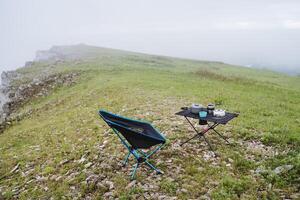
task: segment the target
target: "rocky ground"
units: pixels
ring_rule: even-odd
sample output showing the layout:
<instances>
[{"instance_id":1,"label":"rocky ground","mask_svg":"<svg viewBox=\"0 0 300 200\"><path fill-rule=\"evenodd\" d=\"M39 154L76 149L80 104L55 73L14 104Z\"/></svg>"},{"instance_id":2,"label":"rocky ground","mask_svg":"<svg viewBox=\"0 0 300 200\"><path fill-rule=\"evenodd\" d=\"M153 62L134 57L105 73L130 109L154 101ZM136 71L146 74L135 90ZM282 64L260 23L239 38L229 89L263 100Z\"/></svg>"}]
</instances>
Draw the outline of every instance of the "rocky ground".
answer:
<instances>
[{"instance_id":1,"label":"rocky ground","mask_svg":"<svg viewBox=\"0 0 300 200\"><path fill-rule=\"evenodd\" d=\"M37 74L32 75L27 73L21 73L17 71L6 71L2 72L1 76L0 95L0 133L4 131L13 121L18 121L23 117L16 114L13 115L15 111L30 100L48 95L52 90L60 86L66 85L67 86L74 84L79 74L78 72L62 73L56 73L51 69L55 64L59 63L63 63L68 57L63 54L60 50L60 48L53 47L50 51L39 51L36 53L36 57L34 61L27 62L23 68L28 68L32 66L36 62L45 62L44 66L42 71Z\"/></svg>"},{"instance_id":2,"label":"rocky ground","mask_svg":"<svg viewBox=\"0 0 300 200\"><path fill-rule=\"evenodd\" d=\"M25 84L16 85L14 86L10 85L11 81L7 82L8 81L2 81L7 84L1 86L1 93L5 98L2 104L1 116L0 121L0 133L4 131L13 121L18 121L24 116L16 115L12 116L15 111L30 100L48 95L50 91L60 86L65 85L70 85L75 83L76 78L80 74L76 73L71 73L67 74L62 74L52 75L46 76L42 78L36 78L30 82ZM18 75L16 79L12 79L15 81L22 79L22 75ZM8 73L14 73L13 71Z\"/></svg>"},{"instance_id":3,"label":"rocky ground","mask_svg":"<svg viewBox=\"0 0 300 200\"><path fill-rule=\"evenodd\" d=\"M54 183L66 182L70 185L68 192L64 194L65 198L76 199L95 199L94 192L101 193L104 199L120 199L120 191L128 192L131 199L157 199L166 200L186 198L190 196L197 196L201 199L210 199L215 195L215 190L222 188L233 190L235 197L245 199L249 198L242 191L252 189L259 199L263 199L274 189L272 184L268 184L257 190L251 184L256 185L263 179L264 174L277 175L285 174L295 166L291 165L278 166L273 169L265 168L264 161L279 155L285 156L288 152L287 148L283 151L274 147L265 145L255 140L246 141L242 139L238 139L232 134L230 125L222 128L225 136L229 138L231 145L226 145L226 142L210 133L207 137L216 149L217 154L209 150L203 139L197 139L183 146L179 146L185 139L194 133L190 126L181 117L165 115L158 119L152 121L156 127L162 127L167 123L169 128L163 132L168 139L167 146L154 156L152 162L163 170L164 174L160 176L143 165L139 168L136 180L124 182L123 178L128 179L134 163L132 157L126 167L123 166L123 159L127 150L119 143L115 134L105 125L101 125L101 129L105 130L103 134L102 142L98 142L93 146L89 146L86 151L81 152L81 156L76 158L65 158L56 164L56 168L66 168L66 166L74 166L63 173L53 173L50 167L48 172L36 173L36 161L28 162L21 167L20 164L15 165L4 178L8 180L16 174L20 174L24 178L23 183L12 190L12 196L17 197L23 193L27 193L29 185L36 185L37 189L42 190L47 193L49 189L49 182ZM173 99L166 99L159 105L153 105L151 101L146 102L151 109L146 112L137 111L136 116L140 118L147 118L161 114L161 109L170 104L176 104ZM275 189L277 194L283 199L296 199L300 197L300 192L288 196L284 190ZM215 174L222 171L227 171L226 175L237 178L224 182ZM191 195L190 191L195 187L200 187L198 180L191 177L200 175L205 182L201 184L201 189ZM40 152L43 147L39 145L29 146L29 152ZM238 179L242 170L247 175L248 180ZM0 190L5 196L6 187L2 186ZM47 168L47 163L53 162L49 160L45 163L40 168ZM199 129L203 128L195 121L195 126ZM235 157L233 152L244 157ZM125 108L121 112L131 112ZM167 112L177 112L175 108ZM179 135L187 131L189 135ZM112 147L112 143L119 145ZM230 186L236 182L237 186ZM229 157L226 151L231 152ZM79 137L79 141L85 140ZM84 174L85 179L81 178Z\"/></svg>"},{"instance_id":4,"label":"rocky ground","mask_svg":"<svg viewBox=\"0 0 300 200\"><path fill-rule=\"evenodd\" d=\"M299 79L271 73L217 63L204 62L143 55L79 45L74 47L55 47L48 51L39 52L38 59L27 63L25 67L13 72L3 74L2 100L7 101L4 107L6 111L5 122L0 135L0 199L185 199L299 199L300 172L299 141ZM156 174L143 165L138 169L136 180L130 181L129 174L134 163L132 157L127 166L122 167L122 162L127 152L116 136L96 113L101 108L131 118L149 121L168 138L165 147L151 158L151 162L164 172L163 176ZM190 106L193 102L205 104L212 102L221 108L241 114L225 126L219 126L218 130L228 137L231 145L227 145L223 140L211 132L207 136L214 148L217 155L210 151L203 139L197 139L183 146L178 145L183 141L192 136L194 132L184 118L174 115L183 106ZM90 58L96 56L96 60L87 60L79 54ZM197 128L201 129L198 121L194 121Z\"/></svg>"}]
</instances>

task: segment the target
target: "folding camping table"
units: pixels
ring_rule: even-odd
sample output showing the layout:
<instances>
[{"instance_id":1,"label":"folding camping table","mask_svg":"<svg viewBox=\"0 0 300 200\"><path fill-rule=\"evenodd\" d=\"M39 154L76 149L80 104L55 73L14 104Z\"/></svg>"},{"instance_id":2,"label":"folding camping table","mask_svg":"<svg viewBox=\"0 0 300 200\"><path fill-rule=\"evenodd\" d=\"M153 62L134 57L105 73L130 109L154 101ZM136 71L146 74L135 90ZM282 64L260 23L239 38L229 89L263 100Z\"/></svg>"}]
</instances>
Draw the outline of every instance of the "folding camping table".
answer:
<instances>
[{"instance_id":1,"label":"folding camping table","mask_svg":"<svg viewBox=\"0 0 300 200\"><path fill-rule=\"evenodd\" d=\"M213 151L213 149L210 143L206 137L205 138L205 133L211 130L213 131L219 136L223 139L229 144L230 144L226 137L224 136L215 129L219 124L225 125L231 120L238 116L238 114L236 113L225 112L225 116L221 117L217 117L212 115L213 114L209 114L204 118L200 119L199 114L196 114L192 113L190 109L184 109L181 111L176 113L176 115L183 116L188 122L189 123L196 133L197 134L187 140L181 144L181 146L185 144L194 139L203 137L205 141L208 145L211 151ZM189 118L194 119L198 119L200 124L207 124L209 127L201 131L198 131L189 119ZM203 110L206 111L206 109ZM210 124L208 123L211 122Z\"/></svg>"}]
</instances>

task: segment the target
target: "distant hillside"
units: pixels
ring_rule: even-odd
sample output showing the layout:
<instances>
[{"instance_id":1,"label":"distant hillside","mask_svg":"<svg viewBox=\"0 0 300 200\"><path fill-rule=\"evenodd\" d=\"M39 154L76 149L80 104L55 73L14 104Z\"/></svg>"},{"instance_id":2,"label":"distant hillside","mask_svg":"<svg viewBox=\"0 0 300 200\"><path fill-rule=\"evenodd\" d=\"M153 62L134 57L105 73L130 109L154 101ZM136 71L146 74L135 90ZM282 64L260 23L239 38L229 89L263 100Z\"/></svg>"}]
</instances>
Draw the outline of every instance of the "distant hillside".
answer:
<instances>
[{"instance_id":1,"label":"distant hillside","mask_svg":"<svg viewBox=\"0 0 300 200\"><path fill-rule=\"evenodd\" d=\"M206 69L225 76L229 74L261 81L268 81L271 83L275 83L280 85L285 84L293 87L294 86L299 90L299 86L290 83L298 83L299 78L295 78L276 72L265 69L254 69L245 67L235 66L219 62L204 61L200 61L188 59L182 59L164 56L150 55L139 53L100 47L90 46L82 44L78 45L70 46L54 46L48 50L44 51L37 51L35 60L27 65L29 66L34 65L30 68L37 71L40 65L42 70L42 68L47 67L57 68L61 66L51 66L50 64L69 61L73 62L71 66L66 66L67 68L74 67L72 68L80 67L80 63L102 61L97 64L102 66L106 61L110 65L117 64L121 61L124 61L128 64L135 63L141 60L145 65L141 67L172 67L178 70L186 70L191 71L197 69ZM25 72L30 69L19 68L18 72ZM177 61L179 63L174 63L173 61ZM178 65L181 61L182 65ZM51 63L47 63L47 61Z\"/></svg>"},{"instance_id":2,"label":"distant hillside","mask_svg":"<svg viewBox=\"0 0 300 200\"><path fill-rule=\"evenodd\" d=\"M230 65L224 63L175 58L96 47L81 44L73 46L55 46L45 51L38 51L35 60L27 62L25 66L14 71L3 73L1 92L5 99L0 136L0 199L63 199L201 199L300 199L299 189L300 159L300 103L300 78L266 70L260 70ZM165 172L163 176L148 172L143 165L137 174L137 180L130 182L129 177L132 161L125 167L121 167L121 162L126 153L116 136L99 117L97 112L100 108L135 119L147 120L160 130L168 140L163 150L154 156L152 162ZM201 138L181 147L179 144L194 134L184 119L174 114L184 106L189 106L193 103L214 103L217 107L241 114L226 126L221 126L217 129L227 137L233 145L227 145L213 133L206 134L219 156L215 157ZM195 125L200 128L198 122L194 121Z\"/></svg>"}]
</instances>

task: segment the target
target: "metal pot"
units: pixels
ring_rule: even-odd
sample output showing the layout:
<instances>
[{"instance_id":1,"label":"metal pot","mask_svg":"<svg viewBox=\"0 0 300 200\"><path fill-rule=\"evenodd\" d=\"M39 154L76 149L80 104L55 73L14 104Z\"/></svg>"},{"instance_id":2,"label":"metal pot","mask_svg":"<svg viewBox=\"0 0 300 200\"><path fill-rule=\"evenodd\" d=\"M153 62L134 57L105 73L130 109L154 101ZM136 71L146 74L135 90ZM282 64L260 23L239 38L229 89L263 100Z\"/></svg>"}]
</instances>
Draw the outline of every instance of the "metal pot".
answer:
<instances>
[{"instance_id":1,"label":"metal pot","mask_svg":"<svg viewBox=\"0 0 300 200\"><path fill-rule=\"evenodd\" d=\"M191 112L195 114L198 114L203 106L200 104L192 104L191 108Z\"/></svg>"},{"instance_id":2,"label":"metal pot","mask_svg":"<svg viewBox=\"0 0 300 200\"><path fill-rule=\"evenodd\" d=\"M213 104L208 104L207 109L208 114L213 114L214 108L215 110L215 105Z\"/></svg>"}]
</instances>

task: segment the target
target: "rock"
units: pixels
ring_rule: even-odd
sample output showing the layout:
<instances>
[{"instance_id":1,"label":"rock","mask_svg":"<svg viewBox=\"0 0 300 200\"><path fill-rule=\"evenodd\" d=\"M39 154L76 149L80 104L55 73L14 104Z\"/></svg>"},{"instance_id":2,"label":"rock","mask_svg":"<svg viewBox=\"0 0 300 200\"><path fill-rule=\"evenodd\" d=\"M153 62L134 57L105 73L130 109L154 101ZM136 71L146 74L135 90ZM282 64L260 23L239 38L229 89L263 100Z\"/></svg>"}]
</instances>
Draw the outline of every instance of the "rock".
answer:
<instances>
[{"instance_id":1,"label":"rock","mask_svg":"<svg viewBox=\"0 0 300 200\"><path fill-rule=\"evenodd\" d=\"M166 195L160 195L159 197L158 195L158 200L161 200L166 199Z\"/></svg>"},{"instance_id":2,"label":"rock","mask_svg":"<svg viewBox=\"0 0 300 200\"><path fill-rule=\"evenodd\" d=\"M102 196L107 197L112 197L113 196L113 192L107 192Z\"/></svg>"},{"instance_id":3,"label":"rock","mask_svg":"<svg viewBox=\"0 0 300 200\"><path fill-rule=\"evenodd\" d=\"M259 166L255 171L256 174L260 174L265 173L267 172L266 168L265 170L263 166Z\"/></svg>"},{"instance_id":4,"label":"rock","mask_svg":"<svg viewBox=\"0 0 300 200\"><path fill-rule=\"evenodd\" d=\"M284 172L286 172L292 169L293 167L293 165L285 165L277 167L273 170L275 172L273 173L280 174Z\"/></svg>"},{"instance_id":5,"label":"rock","mask_svg":"<svg viewBox=\"0 0 300 200\"><path fill-rule=\"evenodd\" d=\"M92 166L93 164L94 163L90 162L84 165L84 166L86 169Z\"/></svg>"},{"instance_id":6,"label":"rock","mask_svg":"<svg viewBox=\"0 0 300 200\"><path fill-rule=\"evenodd\" d=\"M52 62L55 61L63 60L64 56L58 52L55 51L51 48L50 50L42 51L37 51L36 54L34 61L37 62L45 61L49 61L51 60Z\"/></svg>"},{"instance_id":7,"label":"rock","mask_svg":"<svg viewBox=\"0 0 300 200\"><path fill-rule=\"evenodd\" d=\"M29 184L35 180L33 179L32 179L28 181L27 180L26 184Z\"/></svg>"},{"instance_id":8,"label":"rock","mask_svg":"<svg viewBox=\"0 0 300 200\"><path fill-rule=\"evenodd\" d=\"M146 199L151 199L151 197L149 193L143 193L143 197Z\"/></svg>"},{"instance_id":9,"label":"rock","mask_svg":"<svg viewBox=\"0 0 300 200\"><path fill-rule=\"evenodd\" d=\"M38 182L43 182L48 180L48 178L43 176L37 176L36 179Z\"/></svg>"},{"instance_id":10,"label":"rock","mask_svg":"<svg viewBox=\"0 0 300 200\"><path fill-rule=\"evenodd\" d=\"M104 140L103 143L103 145L106 145L108 142L108 140Z\"/></svg>"},{"instance_id":11,"label":"rock","mask_svg":"<svg viewBox=\"0 0 300 200\"><path fill-rule=\"evenodd\" d=\"M136 180L134 180L130 182L126 187L126 189L130 189L132 187L136 184Z\"/></svg>"},{"instance_id":12,"label":"rock","mask_svg":"<svg viewBox=\"0 0 300 200\"><path fill-rule=\"evenodd\" d=\"M93 183L93 184L97 183L99 178L97 177L99 176L94 175L90 175L87 179L86 177L86 182L89 183Z\"/></svg>"},{"instance_id":13,"label":"rock","mask_svg":"<svg viewBox=\"0 0 300 200\"><path fill-rule=\"evenodd\" d=\"M228 163L227 162L226 167L231 167L231 165L232 164Z\"/></svg>"},{"instance_id":14,"label":"rock","mask_svg":"<svg viewBox=\"0 0 300 200\"><path fill-rule=\"evenodd\" d=\"M300 193L293 193L295 194L291 194L290 197L292 199L300 199Z\"/></svg>"},{"instance_id":15,"label":"rock","mask_svg":"<svg viewBox=\"0 0 300 200\"><path fill-rule=\"evenodd\" d=\"M10 172L11 174L15 172L19 169L20 164L18 163Z\"/></svg>"},{"instance_id":16,"label":"rock","mask_svg":"<svg viewBox=\"0 0 300 200\"><path fill-rule=\"evenodd\" d=\"M114 188L114 183L110 181L105 181L105 183L108 187L109 185L109 190L115 189Z\"/></svg>"},{"instance_id":17,"label":"rock","mask_svg":"<svg viewBox=\"0 0 300 200\"><path fill-rule=\"evenodd\" d=\"M86 158L82 157L81 158L78 162L79 164L80 162L80 164L85 162L86 160Z\"/></svg>"},{"instance_id":18,"label":"rock","mask_svg":"<svg viewBox=\"0 0 300 200\"><path fill-rule=\"evenodd\" d=\"M211 199L209 194L204 194L206 195L203 195L199 198L202 200L210 200Z\"/></svg>"},{"instance_id":19,"label":"rock","mask_svg":"<svg viewBox=\"0 0 300 200\"><path fill-rule=\"evenodd\" d=\"M55 181L58 181L62 179L62 176L59 176L55 178Z\"/></svg>"},{"instance_id":20,"label":"rock","mask_svg":"<svg viewBox=\"0 0 300 200\"><path fill-rule=\"evenodd\" d=\"M205 152L203 157L205 161L212 160L214 160L215 156L214 152L210 151L206 152Z\"/></svg>"},{"instance_id":21,"label":"rock","mask_svg":"<svg viewBox=\"0 0 300 200\"><path fill-rule=\"evenodd\" d=\"M15 71L7 71L5 72L6 71L2 72L1 77L1 82L2 86L9 86L11 82L15 80L20 78L22 75L19 73Z\"/></svg>"},{"instance_id":22,"label":"rock","mask_svg":"<svg viewBox=\"0 0 300 200\"><path fill-rule=\"evenodd\" d=\"M34 62L32 61L29 61L25 62L25 63L24 67L28 67L32 66Z\"/></svg>"},{"instance_id":23,"label":"rock","mask_svg":"<svg viewBox=\"0 0 300 200\"><path fill-rule=\"evenodd\" d=\"M188 190L184 188L183 187L180 191L183 193L188 193Z\"/></svg>"},{"instance_id":24,"label":"rock","mask_svg":"<svg viewBox=\"0 0 300 200\"><path fill-rule=\"evenodd\" d=\"M159 193L151 193L150 195L152 199L158 199L159 195Z\"/></svg>"},{"instance_id":25,"label":"rock","mask_svg":"<svg viewBox=\"0 0 300 200\"><path fill-rule=\"evenodd\" d=\"M107 170L112 168L112 166L110 164L103 162L100 164L100 168L104 170Z\"/></svg>"},{"instance_id":26,"label":"rock","mask_svg":"<svg viewBox=\"0 0 300 200\"><path fill-rule=\"evenodd\" d=\"M59 164L60 166L65 164L71 161L68 159L64 159L66 160L62 160Z\"/></svg>"},{"instance_id":27,"label":"rock","mask_svg":"<svg viewBox=\"0 0 300 200\"><path fill-rule=\"evenodd\" d=\"M51 180L55 180L58 176L57 175L53 175L48 179Z\"/></svg>"}]
</instances>

